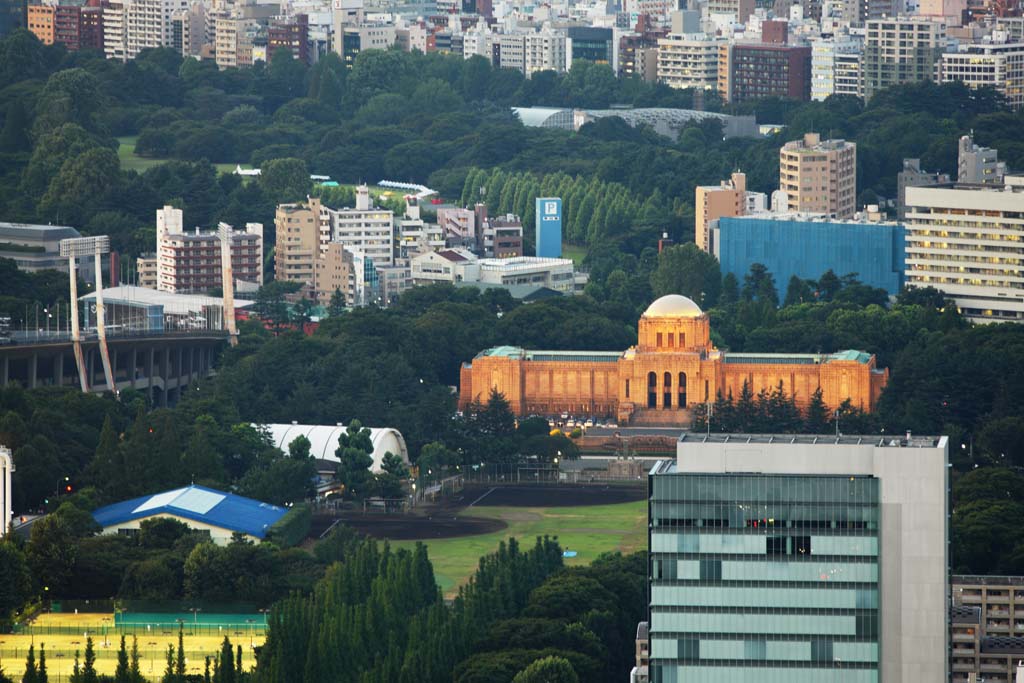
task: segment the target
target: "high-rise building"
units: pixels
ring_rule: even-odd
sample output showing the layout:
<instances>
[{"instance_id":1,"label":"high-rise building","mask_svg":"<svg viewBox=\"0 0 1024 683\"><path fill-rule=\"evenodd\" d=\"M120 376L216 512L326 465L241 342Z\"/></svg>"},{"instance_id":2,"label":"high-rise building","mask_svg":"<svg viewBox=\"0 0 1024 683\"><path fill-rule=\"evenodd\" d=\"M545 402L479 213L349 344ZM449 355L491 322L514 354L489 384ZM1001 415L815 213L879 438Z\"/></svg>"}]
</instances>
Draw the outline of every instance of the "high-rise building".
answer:
<instances>
[{"instance_id":1,"label":"high-rise building","mask_svg":"<svg viewBox=\"0 0 1024 683\"><path fill-rule=\"evenodd\" d=\"M870 19L866 23L866 33L862 63L862 73L864 97L869 99L879 90L902 83L934 80L936 65L946 47L946 30L943 21L920 17Z\"/></svg>"},{"instance_id":2,"label":"high-rise building","mask_svg":"<svg viewBox=\"0 0 1024 683\"><path fill-rule=\"evenodd\" d=\"M975 44L961 45L957 52L943 54L940 62L941 82L960 81L973 88L992 87L1003 95L1012 109L1020 109L1024 104L1024 42L1004 44Z\"/></svg>"},{"instance_id":3,"label":"high-rise building","mask_svg":"<svg viewBox=\"0 0 1024 683\"><path fill-rule=\"evenodd\" d=\"M295 282L312 287L314 283L316 260L326 250L329 239L329 226L325 224L325 210L318 198L310 197L306 204L282 204L277 206L275 218L276 241L275 252L275 280Z\"/></svg>"},{"instance_id":4,"label":"high-rise building","mask_svg":"<svg viewBox=\"0 0 1024 683\"><path fill-rule=\"evenodd\" d=\"M835 37L819 38L812 41L812 61L811 100L822 101L834 94L838 94L837 82L839 75L838 58L842 55L860 55L861 45L860 41L845 37ZM844 91L849 89L844 83ZM858 94L846 92L842 94Z\"/></svg>"},{"instance_id":5,"label":"high-rise building","mask_svg":"<svg viewBox=\"0 0 1024 683\"><path fill-rule=\"evenodd\" d=\"M199 293L223 286L222 274L221 241L217 231L201 232L197 227L194 232L186 232L183 228L183 211L171 206L165 206L156 212L157 280L157 290L179 293ZM231 262L235 283L244 282L259 287L263 282L263 225L259 223L248 223L243 231L232 230L230 238Z\"/></svg>"},{"instance_id":6,"label":"high-rise building","mask_svg":"<svg viewBox=\"0 0 1024 683\"><path fill-rule=\"evenodd\" d=\"M1024 576L987 576L953 575L951 579L952 665L953 683L972 683L976 681L1004 681L1011 683L1016 680L1018 665L1024 657L1024 585Z\"/></svg>"},{"instance_id":7,"label":"high-rise building","mask_svg":"<svg viewBox=\"0 0 1024 683\"><path fill-rule=\"evenodd\" d=\"M528 34L524 37L524 73L528 76L539 71L553 71L561 73L566 70L566 43L567 39L564 33L560 31L555 31L547 26L539 32Z\"/></svg>"},{"instance_id":8,"label":"high-rise building","mask_svg":"<svg viewBox=\"0 0 1024 683\"><path fill-rule=\"evenodd\" d=\"M737 43L721 47L726 56L719 54L719 69L718 90L724 100L736 103L752 99L762 99L768 97L777 97L801 100L808 100L810 96L811 76L811 47L759 44L745 44ZM722 78L723 65L727 72L727 78Z\"/></svg>"},{"instance_id":9,"label":"high-rise building","mask_svg":"<svg viewBox=\"0 0 1024 683\"><path fill-rule=\"evenodd\" d=\"M762 683L911 683L949 680L947 437L693 434L685 432L678 441L676 461L660 461L649 474L649 666L651 683L730 683L753 680Z\"/></svg>"},{"instance_id":10,"label":"high-rise building","mask_svg":"<svg viewBox=\"0 0 1024 683\"><path fill-rule=\"evenodd\" d=\"M834 95L849 95L863 98L863 84L861 63L863 54L859 51L854 53L837 53L834 57Z\"/></svg>"},{"instance_id":11,"label":"high-rise building","mask_svg":"<svg viewBox=\"0 0 1024 683\"><path fill-rule=\"evenodd\" d=\"M974 144L972 135L966 135L959 138L958 149L958 170L957 179L959 183L970 184L983 184L1001 186L1006 172L1006 164L998 161L998 153L996 149L981 147Z\"/></svg>"},{"instance_id":12,"label":"high-rise building","mask_svg":"<svg viewBox=\"0 0 1024 683\"><path fill-rule=\"evenodd\" d=\"M562 258L562 199L553 197L536 198L535 217L536 223L535 246L535 253L537 257L548 258Z\"/></svg>"},{"instance_id":13,"label":"high-rise building","mask_svg":"<svg viewBox=\"0 0 1024 683\"><path fill-rule=\"evenodd\" d=\"M707 35L699 34L672 34L658 40L657 76L659 81L674 88L712 90L717 87L719 50L724 41Z\"/></svg>"},{"instance_id":14,"label":"high-rise building","mask_svg":"<svg viewBox=\"0 0 1024 683\"><path fill-rule=\"evenodd\" d=\"M290 17L282 18L272 21L268 27L268 57L272 57L274 52L281 47L289 50L293 58L307 64L310 64L311 56L309 47L309 22L308 15L300 13Z\"/></svg>"},{"instance_id":15,"label":"high-rise building","mask_svg":"<svg viewBox=\"0 0 1024 683\"><path fill-rule=\"evenodd\" d=\"M600 64L610 64L614 70L618 66L614 63L615 57L615 50L614 31L610 28L583 26L575 26L567 29L567 59L569 64L576 60L580 59Z\"/></svg>"},{"instance_id":16,"label":"high-rise building","mask_svg":"<svg viewBox=\"0 0 1024 683\"><path fill-rule=\"evenodd\" d=\"M802 139L786 143L780 150L779 190L786 195L788 212L821 213L841 218L851 218L856 211L856 144L842 140L821 140L817 133L806 133Z\"/></svg>"},{"instance_id":17,"label":"high-rise building","mask_svg":"<svg viewBox=\"0 0 1024 683\"><path fill-rule=\"evenodd\" d=\"M53 45L55 41L55 18L56 8L52 5L29 5L27 8L27 28L39 41L45 45Z\"/></svg>"},{"instance_id":18,"label":"high-rise building","mask_svg":"<svg viewBox=\"0 0 1024 683\"><path fill-rule=\"evenodd\" d=\"M910 187L906 188L907 287L935 287L951 298L965 316L979 322L1007 321L1024 322L1024 266L1018 245L1024 238L1024 177L1005 176L1003 186L954 184L931 187Z\"/></svg>"},{"instance_id":19,"label":"high-rise building","mask_svg":"<svg viewBox=\"0 0 1024 683\"><path fill-rule=\"evenodd\" d=\"M707 186L697 186L695 192L695 243L701 249L709 253L713 251L712 237L710 231L710 226L713 221L725 216L739 216L745 214L746 200L746 177L744 173L734 172L729 181L722 181L719 185Z\"/></svg>"}]
</instances>

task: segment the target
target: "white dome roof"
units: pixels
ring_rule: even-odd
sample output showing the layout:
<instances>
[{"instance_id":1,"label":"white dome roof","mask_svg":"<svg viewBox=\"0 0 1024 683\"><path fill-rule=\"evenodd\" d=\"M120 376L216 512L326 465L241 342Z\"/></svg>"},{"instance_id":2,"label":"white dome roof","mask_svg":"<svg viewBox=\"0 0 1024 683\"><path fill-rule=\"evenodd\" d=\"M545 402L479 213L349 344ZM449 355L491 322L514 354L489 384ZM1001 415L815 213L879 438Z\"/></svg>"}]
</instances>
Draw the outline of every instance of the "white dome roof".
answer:
<instances>
[{"instance_id":1,"label":"white dome roof","mask_svg":"<svg viewBox=\"0 0 1024 683\"><path fill-rule=\"evenodd\" d=\"M276 446L287 453L289 444L299 435L305 435L311 442L311 456L320 459L338 461L335 450L338 446L338 437L347 429L340 424L334 425L310 425L294 424L268 424L262 425L270 434L271 438ZM405 463L409 463L408 449L401 433L393 428L370 428L373 448L371 470L375 473L381 472L384 455L389 452L401 457Z\"/></svg>"},{"instance_id":2,"label":"white dome roof","mask_svg":"<svg viewBox=\"0 0 1024 683\"><path fill-rule=\"evenodd\" d=\"M691 318L700 317L703 313L699 306L690 298L676 294L671 294L660 297L645 310L644 317L678 317Z\"/></svg>"}]
</instances>

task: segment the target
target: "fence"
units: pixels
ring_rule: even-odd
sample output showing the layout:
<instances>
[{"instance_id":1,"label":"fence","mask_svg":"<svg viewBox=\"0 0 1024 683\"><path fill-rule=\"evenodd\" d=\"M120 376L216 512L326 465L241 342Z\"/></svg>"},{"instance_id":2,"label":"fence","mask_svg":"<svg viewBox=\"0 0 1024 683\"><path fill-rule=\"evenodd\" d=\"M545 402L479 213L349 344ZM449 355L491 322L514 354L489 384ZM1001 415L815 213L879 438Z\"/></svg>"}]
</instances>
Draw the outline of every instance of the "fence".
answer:
<instances>
[{"instance_id":1,"label":"fence","mask_svg":"<svg viewBox=\"0 0 1024 683\"><path fill-rule=\"evenodd\" d=\"M227 622L223 623L189 623L186 617L179 623L155 622L145 623L137 622L104 624L98 621L94 624L40 624L16 625L12 630L13 635L52 636L91 636L95 639L101 638L120 637L120 635L143 637L147 635L162 636L177 636L180 627L185 636L241 637L251 634L259 635L265 633L268 627L261 616L257 619L253 619L252 623Z\"/></svg>"}]
</instances>

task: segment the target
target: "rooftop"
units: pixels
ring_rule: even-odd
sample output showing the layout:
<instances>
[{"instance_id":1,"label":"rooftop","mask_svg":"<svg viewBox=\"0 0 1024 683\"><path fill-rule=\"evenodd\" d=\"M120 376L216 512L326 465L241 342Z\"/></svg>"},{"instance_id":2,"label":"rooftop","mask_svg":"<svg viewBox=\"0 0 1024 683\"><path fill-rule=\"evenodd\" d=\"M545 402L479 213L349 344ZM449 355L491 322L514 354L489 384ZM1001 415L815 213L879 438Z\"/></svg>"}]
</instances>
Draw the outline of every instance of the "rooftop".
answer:
<instances>
[{"instance_id":1,"label":"rooftop","mask_svg":"<svg viewBox=\"0 0 1024 683\"><path fill-rule=\"evenodd\" d=\"M845 350L830 354L780 354L758 353L723 353L723 362L734 364L795 364L799 365L822 364L830 362L857 362L863 364L869 363L872 356L866 352L855 350Z\"/></svg>"},{"instance_id":2,"label":"rooftop","mask_svg":"<svg viewBox=\"0 0 1024 683\"><path fill-rule=\"evenodd\" d=\"M777 444L864 445L873 445L879 447L894 447L931 448L938 447L943 437L902 435L838 435L774 434L734 434L683 432L678 439L682 443L729 443L742 444L746 443Z\"/></svg>"},{"instance_id":3,"label":"rooftop","mask_svg":"<svg viewBox=\"0 0 1024 683\"><path fill-rule=\"evenodd\" d=\"M122 285L103 289L103 299L106 304L116 303L121 304L145 306L152 305L161 305L167 313L196 311L208 306L219 307L224 303L221 298L202 295L188 294L180 294L127 285ZM243 308L253 305L253 301L236 298L234 302L236 308ZM87 301L95 299L96 293L92 292L78 298Z\"/></svg>"},{"instance_id":4,"label":"rooftop","mask_svg":"<svg viewBox=\"0 0 1024 683\"><path fill-rule=\"evenodd\" d=\"M696 318L702 316L703 312L693 300L685 296L677 294L670 294L661 297L652 302L641 317L648 318L661 318L665 317L682 318Z\"/></svg>"},{"instance_id":5,"label":"rooftop","mask_svg":"<svg viewBox=\"0 0 1024 683\"><path fill-rule=\"evenodd\" d=\"M0 238L15 239L46 240L56 240L68 238L77 238L81 236L77 229L66 226L41 225L6 222L0 221Z\"/></svg>"},{"instance_id":6,"label":"rooftop","mask_svg":"<svg viewBox=\"0 0 1024 683\"><path fill-rule=\"evenodd\" d=\"M100 508L93 512L96 522L105 528L130 521L164 514L171 515L263 538L271 526L286 514L286 508L196 485L191 486L132 499Z\"/></svg>"}]
</instances>

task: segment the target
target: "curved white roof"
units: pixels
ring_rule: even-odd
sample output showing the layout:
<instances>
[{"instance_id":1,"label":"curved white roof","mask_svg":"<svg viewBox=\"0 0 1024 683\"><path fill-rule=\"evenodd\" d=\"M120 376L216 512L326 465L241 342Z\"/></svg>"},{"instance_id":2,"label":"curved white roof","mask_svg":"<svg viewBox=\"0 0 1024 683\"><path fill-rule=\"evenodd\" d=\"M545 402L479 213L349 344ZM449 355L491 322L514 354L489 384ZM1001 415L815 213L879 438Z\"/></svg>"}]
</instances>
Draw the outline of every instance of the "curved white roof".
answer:
<instances>
[{"instance_id":1,"label":"curved white roof","mask_svg":"<svg viewBox=\"0 0 1024 683\"><path fill-rule=\"evenodd\" d=\"M347 428L342 425L307 425L306 424L274 424L258 425L268 430L275 445L287 453L289 444L299 435L304 435L311 443L311 456L320 459L338 461L335 452L338 446L338 438ZM370 428L373 447L371 472L380 473L384 455L388 452L401 456L404 462L409 463L408 449L403 437L396 428Z\"/></svg>"},{"instance_id":2,"label":"curved white roof","mask_svg":"<svg viewBox=\"0 0 1024 683\"><path fill-rule=\"evenodd\" d=\"M680 317L691 318L700 317L703 313L698 305L691 298L676 294L669 294L661 297L653 302L644 313L644 317Z\"/></svg>"}]
</instances>

